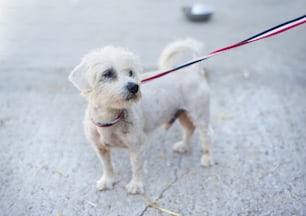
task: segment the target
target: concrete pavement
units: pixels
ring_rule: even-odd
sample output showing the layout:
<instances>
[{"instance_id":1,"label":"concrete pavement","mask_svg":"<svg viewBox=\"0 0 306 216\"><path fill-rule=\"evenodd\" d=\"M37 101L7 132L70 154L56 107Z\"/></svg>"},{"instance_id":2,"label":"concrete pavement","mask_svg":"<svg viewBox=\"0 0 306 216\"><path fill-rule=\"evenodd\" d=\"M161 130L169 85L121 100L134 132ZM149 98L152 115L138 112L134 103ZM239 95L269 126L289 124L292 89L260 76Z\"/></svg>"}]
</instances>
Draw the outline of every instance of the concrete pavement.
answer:
<instances>
[{"instance_id":1,"label":"concrete pavement","mask_svg":"<svg viewBox=\"0 0 306 216\"><path fill-rule=\"evenodd\" d=\"M118 182L113 190L101 192L95 190L95 181L103 174L98 160L85 138L81 124L86 103L67 80L68 73L88 50L110 44L126 46L140 56L146 69L154 68L160 51L169 42L177 38L192 37L205 42L207 52L238 41L277 24L304 14L306 5L304 0L284 1L268 0L264 2L239 0L206 2L214 5L216 12L209 23L190 23L183 17L180 7L190 1L142 1L138 0L124 1L83 1L79 0L46 2L33 0L27 1L0 1L0 201L0 215L58 215L168 215L150 205L149 199L157 203L159 207L181 215L306 215L306 209L306 153L306 132L306 62L305 25L273 38L240 48L207 61L206 66L210 69L211 101L211 120L214 131L213 151L217 165L204 170L199 164L201 150L198 138L194 136L192 152L184 155L177 155L171 151L171 147L180 137L180 129L176 124L167 133L160 129L153 133L146 144L146 197L127 195L124 188L130 177L129 157L126 150L113 150L113 160L118 176Z\"/></svg>"}]
</instances>

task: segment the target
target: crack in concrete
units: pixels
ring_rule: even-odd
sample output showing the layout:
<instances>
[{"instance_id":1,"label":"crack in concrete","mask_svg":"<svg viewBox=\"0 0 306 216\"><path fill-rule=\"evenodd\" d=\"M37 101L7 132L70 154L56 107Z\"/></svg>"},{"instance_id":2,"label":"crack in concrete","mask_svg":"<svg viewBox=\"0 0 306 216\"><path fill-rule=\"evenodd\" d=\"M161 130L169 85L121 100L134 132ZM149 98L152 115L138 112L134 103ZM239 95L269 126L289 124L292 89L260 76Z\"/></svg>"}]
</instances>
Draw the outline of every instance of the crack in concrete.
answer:
<instances>
[{"instance_id":1,"label":"crack in concrete","mask_svg":"<svg viewBox=\"0 0 306 216\"><path fill-rule=\"evenodd\" d=\"M147 205L144 209L140 214L139 216L143 216L146 212L150 206L151 205Z\"/></svg>"},{"instance_id":2,"label":"crack in concrete","mask_svg":"<svg viewBox=\"0 0 306 216\"><path fill-rule=\"evenodd\" d=\"M174 180L170 183L166 185L166 186L161 192L155 201L156 202L160 200L163 196L165 192L169 190L174 184L178 182L179 179L178 174L178 170L181 168L182 156L179 156L178 162L177 163L177 167L175 167L174 172ZM139 216L143 216L146 213L150 206L150 204L148 204L140 214Z\"/></svg>"}]
</instances>

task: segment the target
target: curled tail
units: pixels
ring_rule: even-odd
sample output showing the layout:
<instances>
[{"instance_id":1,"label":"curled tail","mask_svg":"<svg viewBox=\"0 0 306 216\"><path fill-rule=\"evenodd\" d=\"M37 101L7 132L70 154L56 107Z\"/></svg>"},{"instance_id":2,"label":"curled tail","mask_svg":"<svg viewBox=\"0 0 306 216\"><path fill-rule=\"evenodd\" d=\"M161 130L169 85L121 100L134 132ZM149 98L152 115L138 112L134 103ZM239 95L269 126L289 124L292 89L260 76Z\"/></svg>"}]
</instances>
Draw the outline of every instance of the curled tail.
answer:
<instances>
[{"instance_id":1,"label":"curled tail","mask_svg":"<svg viewBox=\"0 0 306 216\"><path fill-rule=\"evenodd\" d=\"M188 61L199 56L200 53L202 48L202 43L193 39L188 38L188 39L181 40L175 41L171 43L167 46L165 48L162 52L159 58L158 66L160 70L165 70L171 68L180 64L186 61Z\"/></svg>"}]
</instances>

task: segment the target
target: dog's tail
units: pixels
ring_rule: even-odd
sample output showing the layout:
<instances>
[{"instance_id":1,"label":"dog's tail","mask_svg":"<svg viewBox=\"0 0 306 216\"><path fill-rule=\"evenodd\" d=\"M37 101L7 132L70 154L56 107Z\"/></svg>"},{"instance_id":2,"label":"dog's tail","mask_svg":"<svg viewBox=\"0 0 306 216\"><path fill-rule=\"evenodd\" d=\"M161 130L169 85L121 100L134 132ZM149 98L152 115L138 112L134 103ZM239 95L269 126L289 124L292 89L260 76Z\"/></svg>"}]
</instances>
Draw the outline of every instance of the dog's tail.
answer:
<instances>
[{"instance_id":1,"label":"dog's tail","mask_svg":"<svg viewBox=\"0 0 306 216\"><path fill-rule=\"evenodd\" d=\"M188 38L188 39L181 40L175 41L167 46L165 48L162 52L159 59L158 66L160 70L166 70L190 60L194 58L198 57L202 49L203 45L202 43L193 39Z\"/></svg>"}]
</instances>

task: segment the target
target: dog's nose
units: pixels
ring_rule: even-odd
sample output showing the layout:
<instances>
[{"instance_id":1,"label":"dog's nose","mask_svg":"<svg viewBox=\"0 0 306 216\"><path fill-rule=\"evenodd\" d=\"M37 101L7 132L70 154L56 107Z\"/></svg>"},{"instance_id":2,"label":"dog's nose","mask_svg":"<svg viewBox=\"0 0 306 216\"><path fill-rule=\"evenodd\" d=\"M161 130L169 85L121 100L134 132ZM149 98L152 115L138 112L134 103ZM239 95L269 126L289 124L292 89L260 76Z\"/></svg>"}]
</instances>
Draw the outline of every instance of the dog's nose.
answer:
<instances>
[{"instance_id":1,"label":"dog's nose","mask_svg":"<svg viewBox=\"0 0 306 216\"><path fill-rule=\"evenodd\" d=\"M139 89L139 85L135 83L129 82L128 82L127 86L126 86L129 92L133 94L136 94L137 93Z\"/></svg>"}]
</instances>

